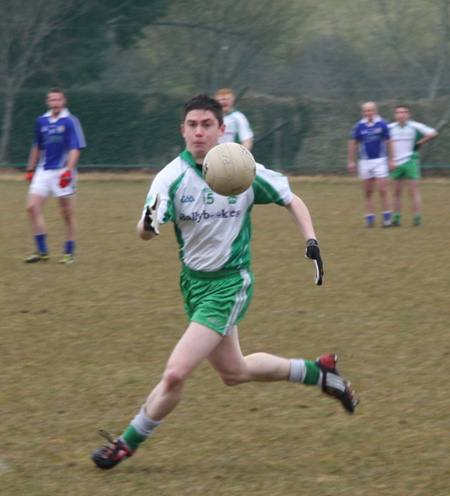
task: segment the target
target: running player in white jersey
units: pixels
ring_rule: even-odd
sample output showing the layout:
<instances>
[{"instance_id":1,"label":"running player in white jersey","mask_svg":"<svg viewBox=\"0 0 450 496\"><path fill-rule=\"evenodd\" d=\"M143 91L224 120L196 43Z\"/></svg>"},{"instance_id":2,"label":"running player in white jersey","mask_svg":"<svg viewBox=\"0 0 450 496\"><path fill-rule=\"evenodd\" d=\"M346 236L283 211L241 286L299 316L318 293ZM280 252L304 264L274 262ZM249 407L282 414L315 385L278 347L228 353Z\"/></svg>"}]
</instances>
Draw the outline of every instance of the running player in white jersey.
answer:
<instances>
[{"instance_id":1,"label":"running player in white jersey","mask_svg":"<svg viewBox=\"0 0 450 496\"><path fill-rule=\"evenodd\" d=\"M37 119L35 126L35 141L30 153L26 174L30 184L27 205L27 209L35 239L36 251L32 255L25 259L25 263L34 263L48 260L50 255L48 250L46 226L43 214L43 207L48 197L53 196L59 200L60 210L65 226L65 240L62 257L59 263L68 264L73 262L74 258L76 230L75 223L74 198L76 190L77 174L76 167L81 151L86 145L84 136L79 120L66 109L67 100L63 91L58 88L54 88L48 92L46 101L49 111Z\"/></svg>"},{"instance_id":2,"label":"running player in white jersey","mask_svg":"<svg viewBox=\"0 0 450 496\"><path fill-rule=\"evenodd\" d=\"M217 142L224 130L222 109L217 101L205 95L200 95L186 103L181 131L186 143L186 150L157 174L151 185L142 216L137 225L139 236L144 240L150 240L159 234L160 227L170 221L174 223L182 266L181 285L186 314L190 323L171 353L161 380L152 391L144 404L120 437L114 440L106 435L110 442L94 451L91 456L97 467L109 469L133 455L137 448L175 408L181 399L187 379L201 362L207 359L226 385L232 386L251 381L262 382L286 381L320 386L325 393L338 399L349 413L353 413L357 403L354 394L336 369L336 356L332 354L321 355L316 361L284 358L260 352L244 356L240 348L237 324L245 317L253 292L253 275L250 269L250 240L251 236L250 213L254 205L272 203L285 207L306 241L306 257L314 262L316 284L322 284L323 270L319 247L309 212L302 200L292 193L286 177L258 165L255 182L251 188L238 196L226 197L216 194L207 186L202 173L202 165L205 155Z\"/></svg>"},{"instance_id":3,"label":"running player in white jersey","mask_svg":"<svg viewBox=\"0 0 450 496\"><path fill-rule=\"evenodd\" d=\"M438 136L438 132L434 129L421 123L411 120L410 108L406 105L402 104L395 107L394 117L396 122L389 125L394 154L395 168L391 173L391 177L394 182L394 209L392 225L396 227L401 225L402 195L403 183L407 181L412 202L413 216L413 226L420 226L422 223L422 202L418 184L421 177L419 155L418 150L420 146Z\"/></svg>"},{"instance_id":4,"label":"running player in white jersey","mask_svg":"<svg viewBox=\"0 0 450 496\"><path fill-rule=\"evenodd\" d=\"M235 109L234 110L235 96L231 89L224 88L216 92L215 99L221 104L224 116L225 131L222 136L219 137L218 143L234 142L239 143L246 147L248 150L252 150L254 135L247 118L243 113Z\"/></svg>"}]
</instances>

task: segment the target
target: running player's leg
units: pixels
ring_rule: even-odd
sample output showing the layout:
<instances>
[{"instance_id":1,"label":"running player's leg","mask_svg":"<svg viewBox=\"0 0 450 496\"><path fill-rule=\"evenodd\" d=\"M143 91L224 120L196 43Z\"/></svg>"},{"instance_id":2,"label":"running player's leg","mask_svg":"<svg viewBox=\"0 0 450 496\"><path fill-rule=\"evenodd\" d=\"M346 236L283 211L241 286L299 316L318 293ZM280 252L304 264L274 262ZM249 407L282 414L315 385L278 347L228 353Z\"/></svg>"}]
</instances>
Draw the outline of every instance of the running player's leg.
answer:
<instances>
[{"instance_id":1,"label":"running player's leg","mask_svg":"<svg viewBox=\"0 0 450 496\"><path fill-rule=\"evenodd\" d=\"M190 375L194 370L220 343L224 339L222 335L203 325L192 321L186 331L175 347L168 361L160 383L156 386L150 394L146 402L146 413L149 418L157 421L161 420L169 414L176 406L181 398L186 381Z\"/></svg>"},{"instance_id":2,"label":"running player's leg","mask_svg":"<svg viewBox=\"0 0 450 496\"><path fill-rule=\"evenodd\" d=\"M110 442L94 451L91 456L97 466L104 469L109 469L133 455L136 449L150 436L163 419L173 411L181 399L186 381L195 368L218 346L223 336L217 332L199 323L192 322L174 349L167 363L162 379L149 395L146 402L120 437L115 440L108 438Z\"/></svg>"},{"instance_id":3,"label":"running player's leg","mask_svg":"<svg viewBox=\"0 0 450 496\"><path fill-rule=\"evenodd\" d=\"M286 381L320 386L323 392L339 400L349 413L353 413L358 402L353 391L349 390L351 385L343 380L336 367L337 356L330 354L321 355L315 362L302 359L288 359L265 353L254 353L243 357L240 347L236 325L229 336L225 337L207 358L219 374L226 385L232 386L251 381L256 382L263 382Z\"/></svg>"},{"instance_id":4,"label":"running player's leg","mask_svg":"<svg viewBox=\"0 0 450 496\"><path fill-rule=\"evenodd\" d=\"M235 325L230 335L224 338L208 357L208 359L211 364L219 374L225 384L231 386L251 381L260 382L267 382L288 380L291 365L289 359L280 357L266 353L254 353L243 357L239 342L238 329Z\"/></svg>"}]
</instances>

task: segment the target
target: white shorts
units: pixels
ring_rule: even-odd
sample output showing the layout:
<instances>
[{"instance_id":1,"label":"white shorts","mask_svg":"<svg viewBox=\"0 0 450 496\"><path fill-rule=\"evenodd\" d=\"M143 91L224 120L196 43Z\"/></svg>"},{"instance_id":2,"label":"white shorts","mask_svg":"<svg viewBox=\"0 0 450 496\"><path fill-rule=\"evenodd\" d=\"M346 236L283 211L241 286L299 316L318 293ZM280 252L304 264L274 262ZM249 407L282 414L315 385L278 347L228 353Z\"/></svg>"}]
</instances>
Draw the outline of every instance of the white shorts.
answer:
<instances>
[{"instance_id":1,"label":"white shorts","mask_svg":"<svg viewBox=\"0 0 450 496\"><path fill-rule=\"evenodd\" d=\"M358 161L358 175L360 179L380 178L389 177L389 166L387 157L382 158L363 160Z\"/></svg>"},{"instance_id":2,"label":"white shorts","mask_svg":"<svg viewBox=\"0 0 450 496\"><path fill-rule=\"evenodd\" d=\"M72 180L70 184L64 188L59 186L60 175L67 170L65 168L45 170L43 167L38 167L35 173L29 188L29 194L36 194L45 198L50 196L57 197L67 197L75 195L76 189L77 175L76 171L72 171Z\"/></svg>"}]
</instances>

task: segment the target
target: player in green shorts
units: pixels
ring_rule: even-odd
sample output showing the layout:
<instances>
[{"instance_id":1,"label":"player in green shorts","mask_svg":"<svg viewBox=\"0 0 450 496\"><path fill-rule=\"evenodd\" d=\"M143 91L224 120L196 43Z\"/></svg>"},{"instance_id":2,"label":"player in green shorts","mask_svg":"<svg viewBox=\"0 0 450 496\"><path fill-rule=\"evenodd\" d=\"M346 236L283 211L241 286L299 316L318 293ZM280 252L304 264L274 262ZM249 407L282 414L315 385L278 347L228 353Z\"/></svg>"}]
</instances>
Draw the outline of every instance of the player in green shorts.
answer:
<instances>
[{"instance_id":1,"label":"player in green shorts","mask_svg":"<svg viewBox=\"0 0 450 496\"><path fill-rule=\"evenodd\" d=\"M414 152L410 160L399 165L392 171L390 175L391 179L396 180L407 179L412 180L421 179L420 164L418 153Z\"/></svg>"},{"instance_id":2,"label":"player in green shorts","mask_svg":"<svg viewBox=\"0 0 450 496\"><path fill-rule=\"evenodd\" d=\"M151 392L145 403L119 438L114 440L107 435L109 443L95 450L91 456L97 467L109 469L133 455L138 447L175 408L181 399L188 378L198 365L207 359L226 385L232 386L252 381L259 382L287 381L319 386L323 392L339 400L348 413L353 413L358 401L336 368L337 357L332 354L324 354L314 361L297 358L285 358L261 352L244 356L240 348L237 324L245 317L253 293L253 276L250 269L251 211L254 205L273 203L286 208L306 241L306 257L314 263L315 284L322 285L323 269L320 251L309 212L303 201L291 191L287 178L258 164L254 183L248 190L238 196L226 197L216 194L207 186L202 173L202 163L207 153L218 141L224 130L222 109L217 101L205 95L199 95L185 104L181 129L187 148L157 175L152 182L137 229L142 240L150 240L159 235L160 226L169 222L174 224L182 267L181 276L181 288L189 325L170 355L161 380Z\"/></svg>"},{"instance_id":3,"label":"player in green shorts","mask_svg":"<svg viewBox=\"0 0 450 496\"><path fill-rule=\"evenodd\" d=\"M409 107L404 104L396 106L394 114L396 122L389 125L394 154L395 168L391 173L391 178L394 182L394 211L391 226L396 227L401 226L402 196L403 183L407 182L412 202L413 216L413 226L420 226L422 222L422 201L418 185L421 175L418 149L422 145L438 136L437 131L430 127L410 119L411 116Z\"/></svg>"}]
</instances>

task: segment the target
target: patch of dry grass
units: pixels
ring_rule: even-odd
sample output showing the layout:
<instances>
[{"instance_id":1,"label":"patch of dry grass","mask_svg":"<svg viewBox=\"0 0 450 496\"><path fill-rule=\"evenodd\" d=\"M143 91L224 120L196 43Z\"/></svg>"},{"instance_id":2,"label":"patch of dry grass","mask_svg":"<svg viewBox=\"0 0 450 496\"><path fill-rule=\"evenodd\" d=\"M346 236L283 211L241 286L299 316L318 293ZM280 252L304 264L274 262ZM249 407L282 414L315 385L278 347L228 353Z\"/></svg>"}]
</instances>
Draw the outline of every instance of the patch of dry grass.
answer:
<instances>
[{"instance_id":1,"label":"patch of dry grass","mask_svg":"<svg viewBox=\"0 0 450 496\"><path fill-rule=\"evenodd\" d=\"M202 365L190 380L183 402L133 458L109 473L96 470L87 455L102 442L96 431L101 426L115 435L123 430L161 374L169 352L186 325L178 284L179 265L175 238L169 226L154 243L142 243L135 234L135 225L148 188L148 179L80 181L78 200L79 236L76 263L66 268L57 264L63 240L61 224L54 199L45 206L53 257L47 264L25 265L22 260L34 248L24 209L27 186L22 182L1 179L1 282L1 421L0 487L4 496L61 495L244 495L260 496L293 494L377 496L431 496L447 494L450 483L448 456L449 409L448 376L450 351L448 334L450 281L448 269L450 218L448 211L449 181L422 180L425 225L418 229L409 226L409 206L406 200L405 226L398 229L362 229L362 200L358 182L338 178L320 179L294 178L292 187L310 206L325 261L325 284L321 287L313 286L312 268L303 257L304 244L283 209L271 206L254 208L253 268L256 276L255 296L247 318L239 327L244 353L262 350L285 356L300 356L313 359L325 350L339 353L342 373L350 378L362 401L353 418L317 390L286 384L251 384L226 389L208 365Z\"/></svg>"}]
</instances>

